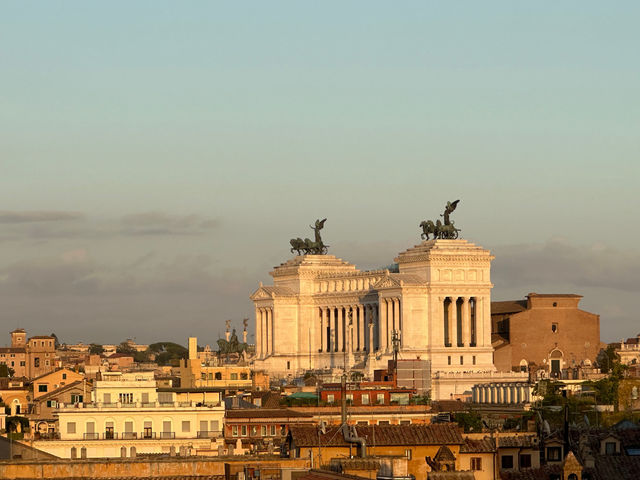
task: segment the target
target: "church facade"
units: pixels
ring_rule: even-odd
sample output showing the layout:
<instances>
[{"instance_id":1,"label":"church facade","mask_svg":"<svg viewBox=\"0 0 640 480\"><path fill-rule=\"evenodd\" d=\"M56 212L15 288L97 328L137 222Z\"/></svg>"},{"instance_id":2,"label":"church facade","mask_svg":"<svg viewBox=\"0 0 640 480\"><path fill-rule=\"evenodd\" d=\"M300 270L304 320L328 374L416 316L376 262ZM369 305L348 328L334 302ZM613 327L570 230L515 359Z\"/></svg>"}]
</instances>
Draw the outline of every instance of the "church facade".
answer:
<instances>
[{"instance_id":1,"label":"church facade","mask_svg":"<svg viewBox=\"0 0 640 480\"><path fill-rule=\"evenodd\" d=\"M421 359L430 361L434 385L433 398L447 398L470 391L473 384L510 375L496 373L491 342L491 288L490 269L493 258L489 251L465 240L437 239L424 242L399 254L395 260L399 273L382 270L360 271L355 266L332 255L298 255L272 270L273 286L261 285L251 297L255 305L256 331L256 347L255 368L267 370L274 377L298 376L309 370L343 369L360 371L369 376L378 368L385 368L396 350L399 359Z\"/></svg>"}]
</instances>

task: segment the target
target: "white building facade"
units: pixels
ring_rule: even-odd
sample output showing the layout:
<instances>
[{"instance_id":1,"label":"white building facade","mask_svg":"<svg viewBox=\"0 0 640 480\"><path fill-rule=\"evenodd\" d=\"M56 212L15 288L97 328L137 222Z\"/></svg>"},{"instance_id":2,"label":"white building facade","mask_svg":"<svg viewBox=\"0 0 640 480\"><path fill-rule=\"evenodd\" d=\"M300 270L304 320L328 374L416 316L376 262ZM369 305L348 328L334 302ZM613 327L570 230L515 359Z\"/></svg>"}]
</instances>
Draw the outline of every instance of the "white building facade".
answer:
<instances>
[{"instance_id":1,"label":"white building facade","mask_svg":"<svg viewBox=\"0 0 640 480\"><path fill-rule=\"evenodd\" d=\"M205 452L217 451L219 445L223 445L224 404L218 394L218 400L203 405L199 402L178 402L174 393L165 392L159 397L152 372L122 373L103 374L103 380L97 381L92 395L93 401L88 403L69 405L60 404L54 415L58 418L58 430L56 438L32 442L34 447L63 458L99 458L135 456L139 454L178 453L184 455L196 454L198 450Z\"/></svg>"},{"instance_id":2,"label":"white building facade","mask_svg":"<svg viewBox=\"0 0 640 480\"><path fill-rule=\"evenodd\" d=\"M490 252L465 240L438 240L424 242L399 254L396 260L400 273L391 273L387 270L361 271L351 264L331 255L311 255L297 256L275 268L271 273L274 280L273 286L261 286L251 297L255 305L256 325L256 354L255 367L269 371L272 376L296 376L306 371L348 367L371 375L374 369L385 368L392 357L395 343L399 358L429 360L435 382L438 372L466 374L455 388L470 391L473 384L482 382L483 376L495 372L491 342L491 291L490 268L493 257ZM439 388L438 398L448 398L454 393L448 388Z\"/></svg>"}]
</instances>

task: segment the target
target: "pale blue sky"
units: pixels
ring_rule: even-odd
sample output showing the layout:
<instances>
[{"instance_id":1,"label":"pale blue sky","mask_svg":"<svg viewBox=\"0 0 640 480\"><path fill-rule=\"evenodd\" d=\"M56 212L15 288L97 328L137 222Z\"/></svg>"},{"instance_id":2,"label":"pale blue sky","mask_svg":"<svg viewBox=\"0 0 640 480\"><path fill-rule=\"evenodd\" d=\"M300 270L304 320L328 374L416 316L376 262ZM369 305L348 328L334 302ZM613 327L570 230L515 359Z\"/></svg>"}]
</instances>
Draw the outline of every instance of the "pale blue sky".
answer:
<instances>
[{"instance_id":1,"label":"pale blue sky","mask_svg":"<svg viewBox=\"0 0 640 480\"><path fill-rule=\"evenodd\" d=\"M252 312L247 298L259 280L268 281L268 269L288 258L288 238L311 235L308 224L319 217L329 217L324 234L334 253L365 267L389 264L397 252L419 242L418 222L439 215L446 200L463 199L454 217L466 238L496 251L494 299L518 298L530 291L585 294L584 307L602 315L603 340L638 334L635 299L639 287L638 195L640 136L640 5L636 2L249 2L0 2L0 210L11 213L29 211L80 212L80 218L20 219L6 214L0 226L0 299L5 298L4 321L34 330L55 330L70 340L118 341L129 334L150 342L162 336L182 341L188 332L214 342L225 318L239 318ZM165 282L172 277L183 279L179 286ZM149 229L133 228L139 218ZM557 264L573 260L557 273Z\"/></svg>"}]
</instances>

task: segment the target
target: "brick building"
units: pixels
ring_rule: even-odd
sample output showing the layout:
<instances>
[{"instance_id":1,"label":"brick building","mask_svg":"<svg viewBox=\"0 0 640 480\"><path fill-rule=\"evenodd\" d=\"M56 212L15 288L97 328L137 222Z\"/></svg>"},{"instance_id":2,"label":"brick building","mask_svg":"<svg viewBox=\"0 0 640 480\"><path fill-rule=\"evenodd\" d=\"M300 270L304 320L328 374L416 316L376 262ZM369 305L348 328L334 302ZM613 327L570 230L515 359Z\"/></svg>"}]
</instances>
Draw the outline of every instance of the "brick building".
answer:
<instances>
[{"instance_id":1,"label":"brick building","mask_svg":"<svg viewBox=\"0 0 640 480\"><path fill-rule=\"evenodd\" d=\"M582 296L571 294L544 294L530 293L525 300L492 302L491 306L492 328L492 343L495 349L494 362L499 371L513 371L544 370L549 376L561 377L565 370L592 366L600 349L600 334L599 315L581 310L578 305Z\"/></svg>"},{"instance_id":2,"label":"brick building","mask_svg":"<svg viewBox=\"0 0 640 480\"><path fill-rule=\"evenodd\" d=\"M0 363L5 364L14 371L14 377L19 377L34 378L55 370L57 363L57 359L55 347L55 338L51 336L35 336L27 339L27 335L24 329L19 328L11 332L11 347L0 347Z\"/></svg>"}]
</instances>

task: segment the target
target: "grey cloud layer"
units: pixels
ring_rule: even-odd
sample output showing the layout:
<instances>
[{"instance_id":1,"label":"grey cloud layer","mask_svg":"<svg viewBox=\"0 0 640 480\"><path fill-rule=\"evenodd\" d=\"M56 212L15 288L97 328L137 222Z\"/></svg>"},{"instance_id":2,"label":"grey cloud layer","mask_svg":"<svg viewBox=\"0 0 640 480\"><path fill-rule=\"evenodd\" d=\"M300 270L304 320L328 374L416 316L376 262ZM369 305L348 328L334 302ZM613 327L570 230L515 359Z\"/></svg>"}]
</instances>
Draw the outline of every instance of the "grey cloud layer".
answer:
<instances>
[{"instance_id":1,"label":"grey cloud layer","mask_svg":"<svg viewBox=\"0 0 640 480\"><path fill-rule=\"evenodd\" d=\"M0 213L0 223L5 225L0 232L0 241L15 241L26 240L43 241L70 238L103 238L121 236L140 236L201 235L219 226L220 220L193 214L185 215L179 215L162 212L147 212L125 215L118 219L87 219L84 214L76 212L48 212L42 211L20 212L5 211Z\"/></svg>"},{"instance_id":2,"label":"grey cloud layer","mask_svg":"<svg viewBox=\"0 0 640 480\"><path fill-rule=\"evenodd\" d=\"M0 224L16 224L42 222L57 222L75 220L80 220L84 218L83 214L78 212L52 211L0 211Z\"/></svg>"},{"instance_id":3,"label":"grey cloud layer","mask_svg":"<svg viewBox=\"0 0 640 480\"><path fill-rule=\"evenodd\" d=\"M594 287L636 292L640 289L640 256L638 252L616 250L608 247L598 245L588 246L573 246L561 240L553 240L541 245L523 245L499 247L494 249L495 259L492 270L494 277L525 288L537 285L550 285L565 284L574 286L578 289L585 287Z\"/></svg>"}]
</instances>

